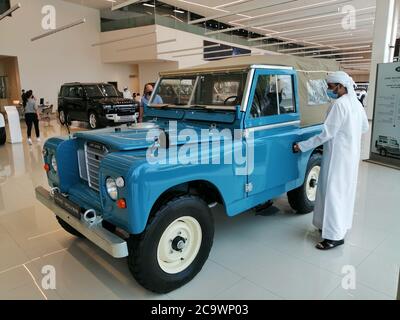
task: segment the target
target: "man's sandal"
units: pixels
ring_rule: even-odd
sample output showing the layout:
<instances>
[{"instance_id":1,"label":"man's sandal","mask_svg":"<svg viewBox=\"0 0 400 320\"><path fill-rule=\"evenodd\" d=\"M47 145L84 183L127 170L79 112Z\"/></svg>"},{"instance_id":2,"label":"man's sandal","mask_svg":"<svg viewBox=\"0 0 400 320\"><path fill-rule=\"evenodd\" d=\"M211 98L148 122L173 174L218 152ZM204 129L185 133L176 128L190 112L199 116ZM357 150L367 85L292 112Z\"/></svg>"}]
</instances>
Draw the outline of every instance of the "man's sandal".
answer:
<instances>
[{"instance_id":1,"label":"man's sandal","mask_svg":"<svg viewBox=\"0 0 400 320\"><path fill-rule=\"evenodd\" d=\"M336 240L328 240L326 239L316 245L316 248L320 250L328 250L332 249L336 247L344 244L344 240L334 241Z\"/></svg>"}]
</instances>

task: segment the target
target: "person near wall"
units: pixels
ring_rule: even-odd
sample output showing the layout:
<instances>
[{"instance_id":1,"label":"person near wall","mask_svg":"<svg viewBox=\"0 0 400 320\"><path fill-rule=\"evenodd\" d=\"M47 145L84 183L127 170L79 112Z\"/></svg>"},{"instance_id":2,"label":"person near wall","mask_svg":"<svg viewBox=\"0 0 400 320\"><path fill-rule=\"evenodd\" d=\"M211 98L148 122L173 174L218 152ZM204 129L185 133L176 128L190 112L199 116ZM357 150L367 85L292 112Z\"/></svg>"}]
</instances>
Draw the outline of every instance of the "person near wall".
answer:
<instances>
[{"instance_id":1,"label":"person near wall","mask_svg":"<svg viewBox=\"0 0 400 320\"><path fill-rule=\"evenodd\" d=\"M143 97L142 95L140 106L140 110L139 121L141 122L143 121L144 107L148 105L150 101L150 99L153 93L154 88L152 84L150 83L149 83L145 85L144 90ZM153 100L152 103L155 104L162 104L163 102L162 98L158 95L156 95Z\"/></svg>"},{"instance_id":2,"label":"person near wall","mask_svg":"<svg viewBox=\"0 0 400 320\"><path fill-rule=\"evenodd\" d=\"M41 141L40 137L39 120L40 119L39 110L37 106L36 99L33 94L32 90L30 90L25 93L24 98L23 104L25 113L25 120L27 127L27 132L28 144L32 146L32 142L31 135L32 127L34 126L37 139L37 143Z\"/></svg>"},{"instance_id":3,"label":"person near wall","mask_svg":"<svg viewBox=\"0 0 400 320\"><path fill-rule=\"evenodd\" d=\"M321 230L323 241L317 244L316 248L322 250L328 250L343 244L345 236L352 226L361 148L361 140L362 134L367 132L369 127L368 120L363 107L357 98L354 88L355 84L352 78L346 73L341 71L328 75L328 94L334 101L328 111L327 117L323 125L322 133L302 142L297 143L294 147L296 152L306 152L323 145L323 157L318 185L313 222L314 226Z\"/></svg>"}]
</instances>

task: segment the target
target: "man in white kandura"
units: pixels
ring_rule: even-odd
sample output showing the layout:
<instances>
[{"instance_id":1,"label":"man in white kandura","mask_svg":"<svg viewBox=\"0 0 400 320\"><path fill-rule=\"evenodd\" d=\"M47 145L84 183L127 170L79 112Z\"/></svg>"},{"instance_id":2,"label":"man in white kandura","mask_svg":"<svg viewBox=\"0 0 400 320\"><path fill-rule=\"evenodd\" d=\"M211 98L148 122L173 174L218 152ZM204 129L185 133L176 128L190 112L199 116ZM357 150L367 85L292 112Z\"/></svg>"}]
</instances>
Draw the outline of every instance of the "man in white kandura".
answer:
<instances>
[{"instance_id":1,"label":"man in white kandura","mask_svg":"<svg viewBox=\"0 0 400 320\"><path fill-rule=\"evenodd\" d=\"M330 74L327 79L328 85L328 95L335 100L329 109L323 128L322 133L305 141L297 143L294 147L296 152L307 152L321 145L324 149L320 175L318 184L313 223L322 233L323 241L317 244L316 248L322 250L328 250L343 244L346 233L352 226L355 201L362 134L368 131L369 126L367 117L363 107L357 98L354 88L355 84L353 80L347 73L341 71Z\"/></svg>"}]
</instances>

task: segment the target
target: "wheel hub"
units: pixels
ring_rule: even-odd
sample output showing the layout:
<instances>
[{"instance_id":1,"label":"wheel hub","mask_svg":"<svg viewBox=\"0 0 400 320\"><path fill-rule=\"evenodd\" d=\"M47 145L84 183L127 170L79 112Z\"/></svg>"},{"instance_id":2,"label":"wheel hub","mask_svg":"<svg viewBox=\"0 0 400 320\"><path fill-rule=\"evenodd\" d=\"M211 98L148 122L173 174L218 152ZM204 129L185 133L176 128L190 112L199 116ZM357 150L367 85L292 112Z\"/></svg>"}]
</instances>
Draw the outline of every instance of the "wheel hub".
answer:
<instances>
[{"instance_id":1,"label":"wheel hub","mask_svg":"<svg viewBox=\"0 0 400 320\"><path fill-rule=\"evenodd\" d=\"M310 171L307 178L306 191L307 198L311 201L315 201L316 197L318 182L320 171L320 166L314 166Z\"/></svg>"},{"instance_id":2,"label":"wheel hub","mask_svg":"<svg viewBox=\"0 0 400 320\"><path fill-rule=\"evenodd\" d=\"M181 252L185 247L186 243L186 239L183 238L179 236L178 236L172 241L172 245L171 245L173 250Z\"/></svg>"}]
</instances>

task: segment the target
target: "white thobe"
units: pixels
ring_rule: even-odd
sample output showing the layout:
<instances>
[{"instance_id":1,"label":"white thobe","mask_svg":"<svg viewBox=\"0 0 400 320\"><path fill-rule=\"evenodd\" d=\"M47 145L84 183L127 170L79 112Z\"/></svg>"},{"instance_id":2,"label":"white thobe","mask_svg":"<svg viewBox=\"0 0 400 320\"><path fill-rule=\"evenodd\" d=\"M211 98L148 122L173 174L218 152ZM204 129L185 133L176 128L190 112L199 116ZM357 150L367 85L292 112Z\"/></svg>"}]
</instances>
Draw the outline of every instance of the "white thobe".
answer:
<instances>
[{"instance_id":1,"label":"white thobe","mask_svg":"<svg viewBox=\"0 0 400 320\"><path fill-rule=\"evenodd\" d=\"M332 240L343 240L347 232L352 226L361 148L361 137L363 133L367 132L369 127L367 117L363 107L356 97L353 98L347 94L341 97L334 102L329 109L323 128L322 133L298 144L302 152L306 152L323 144L323 155L320 175L318 184L313 223L318 229L322 229L322 238Z\"/></svg>"}]
</instances>

